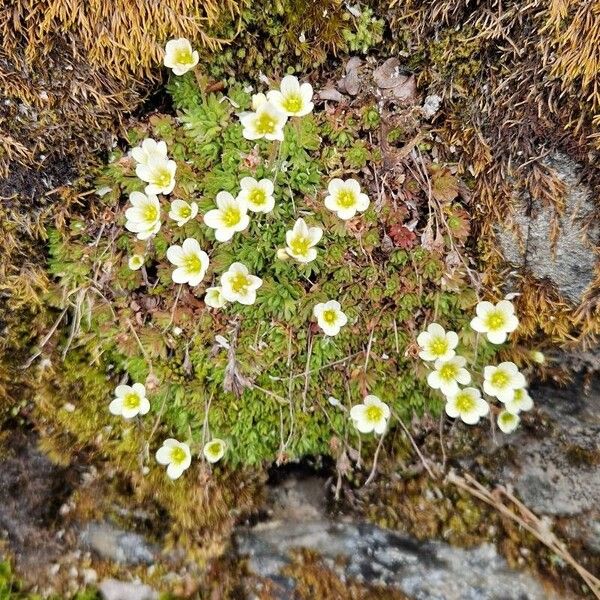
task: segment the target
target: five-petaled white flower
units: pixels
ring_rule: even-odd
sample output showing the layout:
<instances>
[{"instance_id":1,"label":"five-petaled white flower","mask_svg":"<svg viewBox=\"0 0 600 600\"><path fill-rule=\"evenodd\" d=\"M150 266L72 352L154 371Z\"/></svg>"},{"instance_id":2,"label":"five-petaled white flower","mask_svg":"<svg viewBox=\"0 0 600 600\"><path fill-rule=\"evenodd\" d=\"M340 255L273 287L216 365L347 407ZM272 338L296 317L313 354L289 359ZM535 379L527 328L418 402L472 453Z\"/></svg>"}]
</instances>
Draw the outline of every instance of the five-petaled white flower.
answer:
<instances>
[{"instance_id":1,"label":"five-petaled white flower","mask_svg":"<svg viewBox=\"0 0 600 600\"><path fill-rule=\"evenodd\" d=\"M243 136L249 140L254 140L262 138L269 140L277 140L282 141L284 138L284 127L287 120L287 116L273 106L271 102L266 101L260 104L254 112L247 112L240 115L240 121L243 127Z\"/></svg>"},{"instance_id":2,"label":"five-petaled white flower","mask_svg":"<svg viewBox=\"0 0 600 600\"><path fill-rule=\"evenodd\" d=\"M222 242L230 240L236 232L240 232L247 228L250 220L247 214L248 206L244 200L234 198L229 192L221 191L216 195L215 202L218 208L208 211L204 216L204 221L207 226L215 230L215 238Z\"/></svg>"},{"instance_id":3,"label":"five-petaled white flower","mask_svg":"<svg viewBox=\"0 0 600 600\"><path fill-rule=\"evenodd\" d=\"M508 410L502 410L499 414L497 418L497 423L499 428L503 433L508 434L513 432L518 426L520 422L520 418L517 414L509 412Z\"/></svg>"},{"instance_id":4,"label":"five-petaled white flower","mask_svg":"<svg viewBox=\"0 0 600 600\"><path fill-rule=\"evenodd\" d=\"M272 90L267 93L267 99L279 110L287 116L303 116L309 113L313 110L314 105L312 101L313 89L309 83L304 83L300 84L298 78L292 75L287 75L282 80L280 84L280 90Z\"/></svg>"},{"instance_id":5,"label":"five-petaled white flower","mask_svg":"<svg viewBox=\"0 0 600 600\"><path fill-rule=\"evenodd\" d=\"M159 464L163 465L167 465L167 473L168 477L174 480L179 478L182 474L191 465L191 453L188 445L180 442L172 438L164 440L162 447L156 453L156 459Z\"/></svg>"},{"instance_id":6,"label":"five-petaled white flower","mask_svg":"<svg viewBox=\"0 0 600 600\"><path fill-rule=\"evenodd\" d=\"M299 218L295 223L293 229L286 232L286 241L287 245L286 250L289 255L301 263L307 263L313 261L317 255L317 249L313 247L318 244L323 234L323 230L319 227L308 227L303 219Z\"/></svg>"},{"instance_id":7,"label":"five-petaled white flower","mask_svg":"<svg viewBox=\"0 0 600 600\"><path fill-rule=\"evenodd\" d=\"M423 360L428 361L438 360L447 361L454 357L455 353L455 349L458 344L458 336L455 332L451 331L446 332L442 326L436 323L431 323L428 327L426 331L420 333L417 338L417 342L421 348L419 355Z\"/></svg>"},{"instance_id":8,"label":"five-petaled white flower","mask_svg":"<svg viewBox=\"0 0 600 600\"><path fill-rule=\"evenodd\" d=\"M479 390L472 387L467 387L447 397L445 409L446 414L453 418L460 417L462 421L468 424L474 424L478 422L481 417L489 413L489 404L482 398Z\"/></svg>"},{"instance_id":9,"label":"five-petaled white flower","mask_svg":"<svg viewBox=\"0 0 600 600\"><path fill-rule=\"evenodd\" d=\"M470 384L471 376L465 368L466 358L459 356L455 356L449 360L443 360L437 359L434 364L435 369L429 373L427 380L429 385L434 389L438 389L446 396L454 394L459 391L459 384L464 385Z\"/></svg>"},{"instance_id":10,"label":"five-petaled white flower","mask_svg":"<svg viewBox=\"0 0 600 600\"><path fill-rule=\"evenodd\" d=\"M174 74L179 76L184 74L195 67L199 61L199 52L193 50L190 41L184 38L173 39L168 41L165 48L164 65L172 70Z\"/></svg>"},{"instance_id":11,"label":"five-petaled white flower","mask_svg":"<svg viewBox=\"0 0 600 600\"><path fill-rule=\"evenodd\" d=\"M508 333L512 332L517 328L519 323L518 319L514 313L514 307L511 301L503 300L494 305L490 302L484 301L478 303L476 307L476 317L471 320L471 328L480 333L485 333L489 341L495 344L500 344L506 341Z\"/></svg>"},{"instance_id":12,"label":"five-petaled white flower","mask_svg":"<svg viewBox=\"0 0 600 600\"><path fill-rule=\"evenodd\" d=\"M207 461L211 463L215 463L219 461L224 455L227 447L225 441L219 438L214 438L206 443L203 448L203 454Z\"/></svg>"},{"instance_id":13,"label":"five-petaled white flower","mask_svg":"<svg viewBox=\"0 0 600 600\"><path fill-rule=\"evenodd\" d=\"M118 415L122 416L126 419L130 419L138 415L143 415L147 414L150 408L150 404L146 396L145 387L139 383L135 383L131 386L125 385L118 385L115 390L115 397L109 405L109 411L114 415Z\"/></svg>"},{"instance_id":14,"label":"five-petaled white flower","mask_svg":"<svg viewBox=\"0 0 600 600\"><path fill-rule=\"evenodd\" d=\"M242 201L247 205L248 209L254 212L261 212L265 213L270 212L273 208L275 203L273 195L274 190L274 186L272 181L266 178L259 181L251 177L243 177L240 182L241 189L237 197L238 201Z\"/></svg>"},{"instance_id":15,"label":"five-petaled white flower","mask_svg":"<svg viewBox=\"0 0 600 600\"><path fill-rule=\"evenodd\" d=\"M137 270L141 268L144 264L145 260L143 255L137 254L135 254L128 258L128 265L129 269L133 270Z\"/></svg>"},{"instance_id":16,"label":"five-petaled white flower","mask_svg":"<svg viewBox=\"0 0 600 600\"><path fill-rule=\"evenodd\" d=\"M145 194L162 194L166 195L171 193L175 186L175 174L177 167L175 161L159 157L152 156L146 164L138 164L136 168L136 175L143 181L147 183L145 190Z\"/></svg>"},{"instance_id":17,"label":"five-petaled white flower","mask_svg":"<svg viewBox=\"0 0 600 600\"><path fill-rule=\"evenodd\" d=\"M329 184L328 189L329 195L324 199L325 207L330 210L337 213L338 217L344 220L352 219L357 212L364 212L368 207L370 202L368 196L362 192L359 183L354 179L343 180L335 177Z\"/></svg>"},{"instance_id":18,"label":"five-petaled white flower","mask_svg":"<svg viewBox=\"0 0 600 600\"><path fill-rule=\"evenodd\" d=\"M222 293L222 289L219 285L215 287L209 287L206 291L204 300L206 305L212 308L222 308L227 302Z\"/></svg>"},{"instance_id":19,"label":"five-petaled white flower","mask_svg":"<svg viewBox=\"0 0 600 600\"><path fill-rule=\"evenodd\" d=\"M363 401L363 403L353 406L350 411L350 417L354 423L355 427L362 433L368 433L373 432L377 434L382 434L385 432L390 415L390 410L387 404L383 402L376 395L367 395Z\"/></svg>"},{"instance_id":20,"label":"five-petaled white flower","mask_svg":"<svg viewBox=\"0 0 600 600\"><path fill-rule=\"evenodd\" d=\"M526 388L521 388L514 390L514 395L512 399L504 403L504 406L507 411L516 414L528 411L533 408L533 401Z\"/></svg>"},{"instance_id":21,"label":"five-petaled white flower","mask_svg":"<svg viewBox=\"0 0 600 600\"><path fill-rule=\"evenodd\" d=\"M504 403L508 402L514 398L515 390L525 387L526 383L525 377L519 371L517 366L511 362L504 362L496 366L486 366L484 369L484 378L483 389L485 393L496 398Z\"/></svg>"},{"instance_id":22,"label":"five-petaled white flower","mask_svg":"<svg viewBox=\"0 0 600 600\"><path fill-rule=\"evenodd\" d=\"M146 138L141 142L140 146L136 147L131 150L131 155L137 163L147 165L152 158L162 159L167 159L167 144L163 141L157 141L151 138Z\"/></svg>"},{"instance_id":23,"label":"five-petaled white flower","mask_svg":"<svg viewBox=\"0 0 600 600\"><path fill-rule=\"evenodd\" d=\"M170 246L167 250L167 259L177 267L172 274L172 280L176 283L182 284L187 283L191 286L197 286L203 279L209 264L209 258L206 252L202 251L197 240L188 237L181 246L177 245Z\"/></svg>"},{"instance_id":24,"label":"five-petaled white flower","mask_svg":"<svg viewBox=\"0 0 600 600\"><path fill-rule=\"evenodd\" d=\"M167 214L170 218L176 221L178 226L181 227L198 215L198 206L196 202L189 203L181 199L177 199L171 202L170 212Z\"/></svg>"},{"instance_id":25,"label":"five-petaled white flower","mask_svg":"<svg viewBox=\"0 0 600 600\"><path fill-rule=\"evenodd\" d=\"M127 219L125 225L126 229L137 234L136 237L141 240L145 240L158 232L161 226L160 215L160 205L157 196L153 194L146 195L137 191L131 193L129 197L131 207L127 209L125 215Z\"/></svg>"},{"instance_id":26,"label":"five-petaled white flower","mask_svg":"<svg viewBox=\"0 0 600 600\"><path fill-rule=\"evenodd\" d=\"M346 325L348 320L346 315L341 309L340 303L335 300L331 300L325 303L318 303L313 310L313 315L317 318L318 324L326 335L330 336L334 336L338 334L342 326Z\"/></svg>"},{"instance_id":27,"label":"five-petaled white flower","mask_svg":"<svg viewBox=\"0 0 600 600\"><path fill-rule=\"evenodd\" d=\"M221 277L221 293L225 300L232 302L236 301L246 305L250 305L254 303L256 299L256 291L263 283L259 277L250 274L248 269L243 263L235 262L229 268Z\"/></svg>"}]
</instances>

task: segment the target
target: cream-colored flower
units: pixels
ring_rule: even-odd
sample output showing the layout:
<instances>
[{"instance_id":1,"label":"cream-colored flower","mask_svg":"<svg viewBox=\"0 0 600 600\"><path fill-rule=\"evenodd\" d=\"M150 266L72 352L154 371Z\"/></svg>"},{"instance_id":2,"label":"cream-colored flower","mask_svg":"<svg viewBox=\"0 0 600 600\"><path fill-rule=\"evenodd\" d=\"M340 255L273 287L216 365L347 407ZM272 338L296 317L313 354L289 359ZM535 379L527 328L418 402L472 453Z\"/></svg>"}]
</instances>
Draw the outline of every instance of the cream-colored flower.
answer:
<instances>
[{"instance_id":1,"label":"cream-colored flower","mask_svg":"<svg viewBox=\"0 0 600 600\"><path fill-rule=\"evenodd\" d=\"M313 93L313 87L308 83L300 83L297 77L290 75L286 75L282 80L280 84L280 90L272 90L267 93L267 99L279 110L287 116L303 116L309 113L313 110L314 105L312 101Z\"/></svg>"},{"instance_id":2,"label":"cream-colored flower","mask_svg":"<svg viewBox=\"0 0 600 600\"><path fill-rule=\"evenodd\" d=\"M438 389L446 396L454 394L459 391L459 384L466 385L470 383L471 377L469 373L464 367L466 363L466 358L459 356L455 356L449 360L436 360L434 364L434 370L429 373L427 380L429 385L434 389Z\"/></svg>"},{"instance_id":3,"label":"cream-colored flower","mask_svg":"<svg viewBox=\"0 0 600 600\"><path fill-rule=\"evenodd\" d=\"M221 292L225 300L232 302L236 301L246 305L250 305L254 303L256 299L256 291L263 283L259 277L249 274L248 268L241 263L235 261L221 277Z\"/></svg>"},{"instance_id":4,"label":"cream-colored flower","mask_svg":"<svg viewBox=\"0 0 600 600\"><path fill-rule=\"evenodd\" d=\"M274 208L275 203L273 195L274 190L274 186L272 181L266 178L259 181L251 177L243 177L240 182L241 189L236 199L245 203L250 211L268 213Z\"/></svg>"},{"instance_id":5,"label":"cream-colored flower","mask_svg":"<svg viewBox=\"0 0 600 600\"><path fill-rule=\"evenodd\" d=\"M325 303L318 303L313 310L313 314L317 319L319 325L325 334L329 336L334 336L338 334L342 326L346 324L348 319L344 312L341 309L340 303L334 300L331 300Z\"/></svg>"},{"instance_id":6,"label":"cream-colored flower","mask_svg":"<svg viewBox=\"0 0 600 600\"><path fill-rule=\"evenodd\" d=\"M261 92L258 93L254 94L253 93L251 101L252 109L254 111L256 111L263 103L267 102L267 98L265 94Z\"/></svg>"},{"instance_id":7,"label":"cream-colored flower","mask_svg":"<svg viewBox=\"0 0 600 600\"><path fill-rule=\"evenodd\" d=\"M168 41L165 48L164 65L172 70L174 74L180 76L192 69L199 63L199 52L193 50L190 41L184 38L173 39Z\"/></svg>"},{"instance_id":8,"label":"cream-colored flower","mask_svg":"<svg viewBox=\"0 0 600 600\"><path fill-rule=\"evenodd\" d=\"M497 398L504 403L514 400L515 390L525 387L526 383L525 377L519 371L517 366L511 362L504 362L496 366L486 366L484 369L484 378L483 389L486 394Z\"/></svg>"},{"instance_id":9,"label":"cream-colored flower","mask_svg":"<svg viewBox=\"0 0 600 600\"><path fill-rule=\"evenodd\" d=\"M458 391L457 393L448 396L445 408L446 414L452 418L460 417L462 421L468 424L474 424L478 422L481 417L489 413L489 404L482 398L479 390L472 387L468 387Z\"/></svg>"},{"instance_id":10,"label":"cream-colored flower","mask_svg":"<svg viewBox=\"0 0 600 600\"><path fill-rule=\"evenodd\" d=\"M329 195L324 199L325 207L330 210L337 213L338 217L344 220L352 219L358 212L364 212L368 207L370 202L368 196L361 192L360 184L354 179L343 180L335 177L329 184L328 189Z\"/></svg>"},{"instance_id":11,"label":"cream-colored flower","mask_svg":"<svg viewBox=\"0 0 600 600\"><path fill-rule=\"evenodd\" d=\"M499 414L497 418L497 423L499 428L503 433L508 434L513 432L518 426L520 422L520 418L517 414L509 412L508 410L502 410Z\"/></svg>"},{"instance_id":12,"label":"cream-colored flower","mask_svg":"<svg viewBox=\"0 0 600 600\"><path fill-rule=\"evenodd\" d=\"M313 261L317 256L317 249L313 247L318 244L323 234L323 230L319 227L308 227L303 219L299 218L295 223L293 229L286 232L286 241L287 245L286 250L289 255L301 263L307 263Z\"/></svg>"},{"instance_id":13,"label":"cream-colored flower","mask_svg":"<svg viewBox=\"0 0 600 600\"><path fill-rule=\"evenodd\" d=\"M191 454L189 446L187 444L179 442L176 439L170 438L164 441L162 446L156 453L156 459L159 464L163 465L167 465L167 473L168 477L174 480L178 479L186 469L188 469L191 463Z\"/></svg>"},{"instance_id":14,"label":"cream-colored flower","mask_svg":"<svg viewBox=\"0 0 600 600\"><path fill-rule=\"evenodd\" d=\"M152 157L147 164L138 164L136 168L136 175L143 181L147 183L145 190L145 194L162 194L166 195L171 193L175 186L175 175L177 167L175 161L157 157Z\"/></svg>"},{"instance_id":15,"label":"cream-colored flower","mask_svg":"<svg viewBox=\"0 0 600 600\"><path fill-rule=\"evenodd\" d=\"M153 158L167 160L167 144L163 141L157 141L151 138L146 138L141 142L140 146L136 147L131 150L131 155L137 163L147 165Z\"/></svg>"},{"instance_id":16,"label":"cream-colored flower","mask_svg":"<svg viewBox=\"0 0 600 600\"><path fill-rule=\"evenodd\" d=\"M140 192L132 192L129 197L131 207L126 210L126 221L125 225L126 229L137 234L136 237L141 240L145 240L158 232L161 226L160 215L160 204L156 195L152 194L146 195Z\"/></svg>"},{"instance_id":17,"label":"cream-colored flower","mask_svg":"<svg viewBox=\"0 0 600 600\"><path fill-rule=\"evenodd\" d=\"M175 283L182 284L187 283L192 287L198 285L203 279L209 264L209 258L206 252L202 251L197 240L188 237L181 246L175 245L170 246L167 250L167 259L177 267L172 274L172 279Z\"/></svg>"},{"instance_id":18,"label":"cream-colored flower","mask_svg":"<svg viewBox=\"0 0 600 600\"><path fill-rule=\"evenodd\" d=\"M512 399L504 403L504 406L507 411L516 414L528 411L533 408L533 402L526 388L519 388L514 390L514 395Z\"/></svg>"},{"instance_id":19,"label":"cream-colored flower","mask_svg":"<svg viewBox=\"0 0 600 600\"><path fill-rule=\"evenodd\" d=\"M458 336L455 332L451 331L446 332L442 326L436 323L431 323L428 327L426 331L420 333L417 338L417 342L421 348L419 355L423 360L428 361L438 360L447 361L454 357L455 353L455 349L458 344Z\"/></svg>"},{"instance_id":20,"label":"cream-colored flower","mask_svg":"<svg viewBox=\"0 0 600 600\"><path fill-rule=\"evenodd\" d=\"M211 287L207 289L204 300L206 305L212 308L221 308L226 305L226 300L223 296L221 286Z\"/></svg>"},{"instance_id":21,"label":"cream-colored flower","mask_svg":"<svg viewBox=\"0 0 600 600\"><path fill-rule=\"evenodd\" d=\"M229 192L221 191L216 195L215 202L218 208L208 211L204 216L204 221L207 226L215 230L215 238L222 242L230 240L236 232L240 232L247 228L250 220L247 211L248 207L245 201L233 197Z\"/></svg>"},{"instance_id":22,"label":"cream-colored flower","mask_svg":"<svg viewBox=\"0 0 600 600\"><path fill-rule=\"evenodd\" d=\"M143 255L135 254L128 258L128 265L129 269L134 270L138 270L144 265L145 259Z\"/></svg>"},{"instance_id":23,"label":"cream-colored flower","mask_svg":"<svg viewBox=\"0 0 600 600\"><path fill-rule=\"evenodd\" d=\"M225 441L219 438L214 438L206 443L203 448L203 454L207 461L211 463L215 463L219 461L224 455L227 447Z\"/></svg>"},{"instance_id":24,"label":"cream-colored flower","mask_svg":"<svg viewBox=\"0 0 600 600\"><path fill-rule=\"evenodd\" d=\"M181 227L198 215L198 206L196 202L189 203L180 199L175 199L171 204L169 215L170 218L176 221L178 226Z\"/></svg>"},{"instance_id":25,"label":"cream-colored flower","mask_svg":"<svg viewBox=\"0 0 600 600\"><path fill-rule=\"evenodd\" d=\"M271 103L267 101L259 105L255 111L244 113L240 115L240 121L243 127L243 136L249 140L254 140L262 138L269 140L277 140L282 141L284 138L284 127L287 120L287 116L275 108Z\"/></svg>"},{"instance_id":26,"label":"cream-colored flower","mask_svg":"<svg viewBox=\"0 0 600 600\"><path fill-rule=\"evenodd\" d=\"M136 383L131 386L125 385L120 385L115 388L115 397L109 405L109 411L114 415L122 416L126 419L130 419L138 415L144 415L148 413L151 405L146 397L146 391L144 386L140 383Z\"/></svg>"},{"instance_id":27,"label":"cream-colored flower","mask_svg":"<svg viewBox=\"0 0 600 600\"><path fill-rule=\"evenodd\" d=\"M390 415L390 410L387 404L383 402L376 395L367 395L363 401L363 403L353 406L350 411L350 417L354 423L355 427L362 433L371 433L382 434L385 432Z\"/></svg>"},{"instance_id":28,"label":"cream-colored flower","mask_svg":"<svg viewBox=\"0 0 600 600\"><path fill-rule=\"evenodd\" d=\"M471 320L471 328L478 332L486 334L488 340L495 344L500 344L505 342L508 334L516 329L519 323L518 319L514 313L514 307L511 301L503 300L494 305L490 302L484 301L478 303L476 309L476 317Z\"/></svg>"},{"instance_id":29,"label":"cream-colored flower","mask_svg":"<svg viewBox=\"0 0 600 600\"><path fill-rule=\"evenodd\" d=\"M544 355L541 351L535 350L533 350L529 352L532 359L532 360L539 364L544 364L546 360Z\"/></svg>"}]
</instances>

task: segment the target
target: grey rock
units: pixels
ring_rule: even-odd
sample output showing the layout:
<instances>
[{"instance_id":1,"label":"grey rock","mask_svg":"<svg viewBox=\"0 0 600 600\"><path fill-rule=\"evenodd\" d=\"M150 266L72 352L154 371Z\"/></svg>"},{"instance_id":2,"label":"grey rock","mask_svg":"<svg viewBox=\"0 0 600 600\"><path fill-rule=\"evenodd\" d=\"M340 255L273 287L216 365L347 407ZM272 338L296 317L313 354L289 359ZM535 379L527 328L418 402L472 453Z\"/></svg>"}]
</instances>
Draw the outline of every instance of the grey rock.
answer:
<instances>
[{"instance_id":1,"label":"grey rock","mask_svg":"<svg viewBox=\"0 0 600 600\"><path fill-rule=\"evenodd\" d=\"M149 586L144 584L133 582L125 582L114 579L105 579L100 583L99 588L101 595L104 600L158 600L159 594Z\"/></svg>"},{"instance_id":2,"label":"grey rock","mask_svg":"<svg viewBox=\"0 0 600 600\"><path fill-rule=\"evenodd\" d=\"M142 535L120 529L107 522L91 522L86 525L80 535L81 542L84 547L94 551L102 558L120 563L133 565L142 564L153 564L157 549L149 543Z\"/></svg>"},{"instance_id":3,"label":"grey rock","mask_svg":"<svg viewBox=\"0 0 600 600\"><path fill-rule=\"evenodd\" d=\"M552 247L552 229L555 213L553 208L534 203L531 211L528 210L529 198L522 198L521 208L514 217L517 234L501 224L496 231L500 246L506 260L521 269L525 269L539 279L550 279L562 295L574 304L578 304L587 288L594 278L597 259L594 248L600 242L600 228L596 223L587 230L587 240L582 239L584 221L593 219L595 208L591 189L580 181L578 174L581 166L564 154L556 153L547 157L542 161L545 166L553 169L566 186L565 213L558 219L559 231L556 247Z\"/></svg>"}]
</instances>

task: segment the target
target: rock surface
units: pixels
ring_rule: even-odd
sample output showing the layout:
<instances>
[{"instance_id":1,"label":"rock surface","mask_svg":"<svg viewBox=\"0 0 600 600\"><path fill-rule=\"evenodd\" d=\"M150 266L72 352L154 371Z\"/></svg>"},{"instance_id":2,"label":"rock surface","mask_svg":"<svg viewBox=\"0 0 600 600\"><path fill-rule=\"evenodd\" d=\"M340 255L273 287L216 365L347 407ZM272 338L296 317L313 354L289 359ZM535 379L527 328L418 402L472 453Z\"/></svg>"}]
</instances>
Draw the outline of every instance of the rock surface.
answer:
<instances>
[{"instance_id":1,"label":"rock surface","mask_svg":"<svg viewBox=\"0 0 600 600\"><path fill-rule=\"evenodd\" d=\"M99 589L101 595L104 600L158 600L159 594L149 586L135 582L125 582L112 579L107 579L100 582Z\"/></svg>"}]
</instances>

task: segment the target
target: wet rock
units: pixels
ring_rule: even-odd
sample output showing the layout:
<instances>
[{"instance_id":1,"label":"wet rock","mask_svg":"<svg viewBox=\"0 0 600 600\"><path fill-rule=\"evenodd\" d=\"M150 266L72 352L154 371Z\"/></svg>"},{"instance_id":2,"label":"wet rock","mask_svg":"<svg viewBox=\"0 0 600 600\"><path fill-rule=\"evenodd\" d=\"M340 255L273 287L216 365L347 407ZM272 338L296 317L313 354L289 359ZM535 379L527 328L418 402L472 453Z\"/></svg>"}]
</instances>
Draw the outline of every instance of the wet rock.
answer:
<instances>
[{"instance_id":1,"label":"wet rock","mask_svg":"<svg viewBox=\"0 0 600 600\"><path fill-rule=\"evenodd\" d=\"M101 595L104 600L158 600L159 594L149 586L140 583L119 581L114 579L104 579L99 586L99 590Z\"/></svg>"},{"instance_id":2,"label":"wet rock","mask_svg":"<svg viewBox=\"0 0 600 600\"><path fill-rule=\"evenodd\" d=\"M583 226L586 221L593 218L595 209L592 190L579 179L580 166L564 154L554 153L543 160L544 165L554 170L566 186L565 212L559 219L559 232L555 249L552 244L552 232L555 213L553 208L536 204L530 210L528 197L523 199L522 208L513 218L519 235L501 226L497 232L500 245L506 260L521 269L525 269L539 279L550 279L562 295L575 304L579 303L587 288L594 278L597 258L593 247L600 242L600 228L595 224L587 230L588 240L582 239Z\"/></svg>"}]
</instances>

